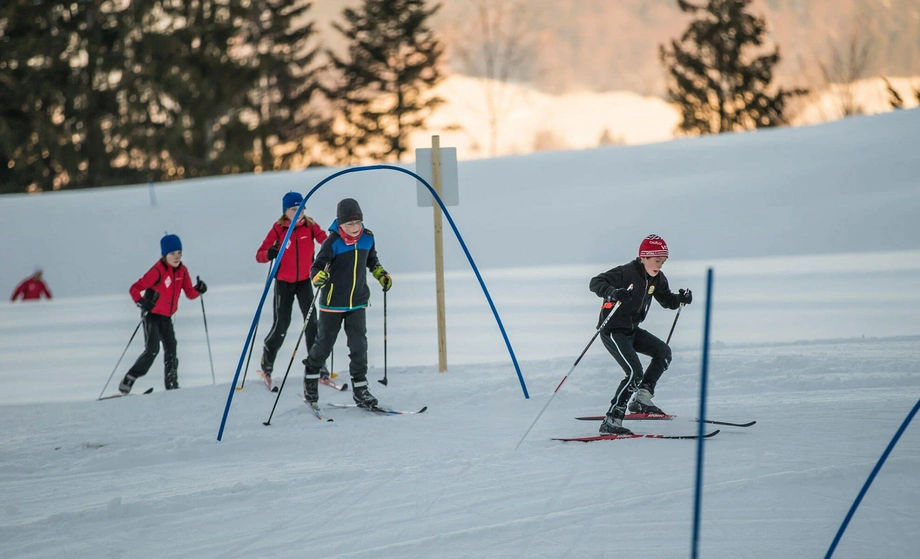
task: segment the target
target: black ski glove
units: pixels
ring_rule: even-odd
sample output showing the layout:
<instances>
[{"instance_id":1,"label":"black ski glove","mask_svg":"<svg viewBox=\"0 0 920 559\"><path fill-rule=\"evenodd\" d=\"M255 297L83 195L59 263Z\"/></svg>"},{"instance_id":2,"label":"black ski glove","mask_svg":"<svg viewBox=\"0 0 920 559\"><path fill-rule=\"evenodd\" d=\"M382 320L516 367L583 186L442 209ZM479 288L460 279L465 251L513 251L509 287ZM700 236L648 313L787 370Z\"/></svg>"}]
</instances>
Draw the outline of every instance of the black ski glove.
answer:
<instances>
[{"instance_id":1,"label":"black ski glove","mask_svg":"<svg viewBox=\"0 0 920 559\"><path fill-rule=\"evenodd\" d=\"M677 299L679 304L689 305L692 301L692 293L690 289L679 289Z\"/></svg>"},{"instance_id":2,"label":"black ski glove","mask_svg":"<svg viewBox=\"0 0 920 559\"><path fill-rule=\"evenodd\" d=\"M274 260L277 256L279 252L279 251L278 247L273 245L267 249L267 256L269 260Z\"/></svg>"},{"instance_id":3,"label":"black ski glove","mask_svg":"<svg viewBox=\"0 0 920 559\"><path fill-rule=\"evenodd\" d=\"M612 286L606 289L605 295L608 299L619 302L624 304L631 300L632 294L631 290L624 288L616 288Z\"/></svg>"},{"instance_id":4,"label":"black ski glove","mask_svg":"<svg viewBox=\"0 0 920 559\"><path fill-rule=\"evenodd\" d=\"M200 277L196 276L196 282L197 282L194 287L199 294L202 295L207 292L207 285L201 279L200 281Z\"/></svg>"},{"instance_id":5,"label":"black ski glove","mask_svg":"<svg viewBox=\"0 0 920 559\"><path fill-rule=\"evenodd\" d=\"M152 289L146 290L144 296L135 305L142 310L142 314L146 315L154 308L160 294Z\"/></svg>"}]
</instances>

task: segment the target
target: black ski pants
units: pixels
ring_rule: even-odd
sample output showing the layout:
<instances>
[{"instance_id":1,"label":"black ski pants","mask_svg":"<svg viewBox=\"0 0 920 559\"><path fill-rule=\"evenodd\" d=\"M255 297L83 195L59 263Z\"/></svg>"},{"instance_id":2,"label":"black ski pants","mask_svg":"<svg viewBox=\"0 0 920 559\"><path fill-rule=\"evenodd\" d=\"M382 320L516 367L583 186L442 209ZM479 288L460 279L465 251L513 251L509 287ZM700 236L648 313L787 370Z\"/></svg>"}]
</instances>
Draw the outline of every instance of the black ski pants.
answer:
<instances>
[{"instance_id":1,"label":"black ski pants","mask_svg":"<svg viewBox=\"0 0 920 559\"><path fill-rule=\"evenodd\" d=\"M146 375L158 354L161 342L164 350L164 376L166 388L176 385L178 364L176 337L171 317L150 313L144 317L143 321L145 340L145 349L127 373L126 376L135 379Z\"/></svg>"},{"instance_id":2,"label":"black ski pants","mask_svg":"<svg viewBox=\"0 0 920 559\"><path fill-rule=\"evenodd\" d=\"M640 387L648 389L653 395L657 382L668 367L673 357L670 348L666 343L647 331L638 328L629 333L615 332L601 335L602 341L608 351L623 369L625 373L624 379L620 382L615 395L611 402L612 407L625 408L630 398ZM640 353L653 358L644 372L639 357Z\"/></svg>"},{"instance_id":3,"label":"black ski pants","mask_svg":"<svg viewBox=\"0 0 920 559\"><path fill-rule=\"evenodd\" d=\"M366 381L366 375L368 367L367 351L368 347L366 331L366 308L362 308L346 312L319 312L318 331L315 342L309 351L308 357L304 360L305 368L305 376L312 378L319 378L320 368L331 353L341 327L343 323L348 345L350 362L349 370L353 385L362 386Z\"/></svg>"},{"instance_id":4,"label":"black ski pants","mask_svg":"<svg viewBox=\"0 0 920 559\"><path fill-rule=\"evenodd\" d=\"M263 371L271 372L278 352L282 346L291 322L293 305L295 296L299 304L302 316L305 319L313 302L313 287L310 280L305 280L298 282L288 282L276 280L274 286L273 309L273 325L264 341L262 361ZM305 334L307 351L313 346L317 335L317 321L315 311L308 321Z\"/></svg>"}]
</instances>

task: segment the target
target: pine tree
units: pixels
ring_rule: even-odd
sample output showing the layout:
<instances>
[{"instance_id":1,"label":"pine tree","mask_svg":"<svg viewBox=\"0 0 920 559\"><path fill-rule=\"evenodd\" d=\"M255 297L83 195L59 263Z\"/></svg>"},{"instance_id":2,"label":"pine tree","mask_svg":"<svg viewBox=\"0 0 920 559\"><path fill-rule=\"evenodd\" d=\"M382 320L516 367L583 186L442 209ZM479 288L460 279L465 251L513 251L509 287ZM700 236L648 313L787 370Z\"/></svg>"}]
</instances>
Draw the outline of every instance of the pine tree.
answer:
<instances>
[{"instance_id":1,"label":"pine tree","mask_svg":"<svg viewBox=\"0 0 920 559\"><path fill-rule=\"evenodd\" d=\"M258 168L262 170L303 167L316 164L323 150L320 139L326 136L331 125L329 117L322 113L313 101L318 89L314 60L320 48L311 45L316 33L314 22L307 20L307 15L312 6L309 0L256 0L253 25L250 43L256 51L258 82L250 99L253 112L257 116Z\"/></svg>"},{"instance_id":2,"label":"pine tree","mask_svg":"<svg viewBox=\"0 0 920 559\"><path fill-rule=\"evenodd\" d=\"M778 87L774 93L767 92L773 79L773 70L780 60L778 47L769 52L757 54L752 52L765 45L766 21L747 11L751 0L709 0L705 6L697 6L685 0L678 0L679 9L696 16L679 40L672 40L670 48L660 45L659 55L670 76L668 91L671 100L680 106L681 118L679 129L690 134L709 134L776 126L786 124L785 111L787 100L807 92L801 89L786 90Z\"/></svg>"},{"instance_id":3,"label":"pine tree","mask_svg":"<svg viewBox=\"0 0 920 559\"><path fill-rule=\"evenodd\" d=\"M440 9L440 3L428 9L424 0L364 0L359 8L342 10L346 25L335 23L333 27L349 41L347 57L342 58L327 50L337 83L324 86L325 93L338 109L337 136L330 139L332 147L339 152L339 159L348 162L364 159L399 161L407 150L407 138L412 131L422 128L428 116L443 100L430 94L430 90L443 78L439 66L444 49L428 26L428 19Z\"/></svg>"},{"instance_id":4,"label":"pine tree","mask_svg":"<svg viewBox=\"0 0 920 559\"><path fill-rule=\"evenodd\" d=\"M248 97L259 79L254 56L246 49L245 22L252 20L252 3L229 0L144 0L154 2L156 16L146 19L142 40L135 45L137 71L131 99L135 104L127 127L134 143L145 146L137 151L142 165L159 179L186 178L250 171L255 168L254 153L255 136L254 125L244 117ZM154 111L147 108L150 102L155 104Z\"/></svg>"},{"instance_id":5,"label":"pine tree","mask_svg":"<svg viewBox=\"0 0 920 559\"><path fill-rule=\"evenodd\" d=\"M124 69L124 56L121 47L124 29L131 29L130 12L124 4L112 5L103 10L88 2L41 2L14 0L0 7L0 154L0 189L5 192L32 191L99 186L128 182L134 178L134 174L112 166L114 156L106 138L115 120L119 82L116 78Z\"/></svg>"},{"instance_id":6,"label":"pine tree","mask_svg":"<svg viewBox=\"0 0 920 559\"><path fill-rule=\"evenodd\" d=\"M889 103L892 108L896 110L904 108L904 101L903 99L887 78L883 76L882 79L886 87L886 89L889 95Z\"/></svg>"}]
</instances>

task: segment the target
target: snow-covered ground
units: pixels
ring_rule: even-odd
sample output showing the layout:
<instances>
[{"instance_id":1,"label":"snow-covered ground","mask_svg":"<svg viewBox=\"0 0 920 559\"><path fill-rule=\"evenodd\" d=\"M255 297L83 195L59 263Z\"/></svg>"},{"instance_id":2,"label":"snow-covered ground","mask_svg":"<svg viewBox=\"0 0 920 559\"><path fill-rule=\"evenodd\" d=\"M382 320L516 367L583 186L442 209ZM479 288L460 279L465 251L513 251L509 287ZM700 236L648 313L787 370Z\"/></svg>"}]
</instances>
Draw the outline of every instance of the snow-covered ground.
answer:
<instances>
[{"instance_id":1,"label":"snow-covered ground","mask_svg":"<svg viewBox=\"0 0 920 559\"><path fill-rule=\"evenodd\" d=\"M532 398L526 400L483 294L450 236L446 236L449 373L438 374L431 265L430 211L414 208L415 191L383 173L356 173L341 186L319 191L307 211L326 225L336 198L358 195L396 284L388 296L387 386L371 382L381 402L403 409L430 408L422 415L379 417L356 409L328 410L332 423L317 422L298 397L302 367L295 366L268 427L274 397L250 375L234 397L221 443L216 437L249 324L262 291L265 268L249 262L289 186L306 191L329 171L239 177L157 187L158 205L151 208L146 187L0 198L0 224L5 242L2 287L9 289L39 261L58 297L53 302L0 304L0 558L195 557L494 557L599 558L615 556L689 557L696 444L692 441L633 440L583 444L553 442L550 437L593 434L598 424L574 420L575 415L603 413L622 372L596 342L518 450L518 442L594 332L598 300L586 290L589 277L631 258L642 236L655 231L667 239L673 253L664 270L674 286L694 289L695 303L682 311L672 341L675 357L655 400L679 420L631 424L637 432L696 433L706 268L715 272L708 416L727 421L758 420L751 428L726 428L706 443L700 558L822 558L860 488L920 393L920 236L918 230L920 111L906 111L823 126L649 146L553 154L461 164L461 205L452 209L501 315ZM154 394L95 402L139 319L125 292L152 262L164 228L183 235L187 265L212 286L204 298L217 383L213 385L200 303L183 299L176 317L182 390L163 392L161 360L136 384L135 393L154 386ZM920 430L910 425L871 487L836 550L836 558L912 557L920 547ZM367 319L372 381L383 377L383 307L376 294ZM664 339L676 315L656 306L645 326ZM136 338L114 376L115 383L142 349ZM347 402L351 395L321 388L321 402ZM293 334L278 355L281 372L291 355ZM344 371L347 350L340 339L334 369ZM262 316L258 339L268 330L270 316Z\"/></svg>"}]
</instances>

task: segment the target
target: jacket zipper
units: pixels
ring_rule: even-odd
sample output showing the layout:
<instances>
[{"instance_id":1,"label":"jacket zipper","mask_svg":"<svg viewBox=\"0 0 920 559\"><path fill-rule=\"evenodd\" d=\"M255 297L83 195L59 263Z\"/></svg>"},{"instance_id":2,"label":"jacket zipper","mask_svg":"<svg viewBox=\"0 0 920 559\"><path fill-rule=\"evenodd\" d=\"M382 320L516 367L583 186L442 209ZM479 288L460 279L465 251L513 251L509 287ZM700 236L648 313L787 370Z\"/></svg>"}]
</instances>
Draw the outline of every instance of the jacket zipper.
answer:
<instances>
[{"instance_id":1,"label":"jacket zipper","mask_svg":"<svg viewBox=\"0 0 920 559\"><path fill-rule=\"evenodd\" d=\"M349 308L353 307L353 296L355 291L356 285L357 268L358 260L358 247L356 242L354 246L354 253L353 278L352 286L349 298Z\"/></svg>"}]
</instances>

